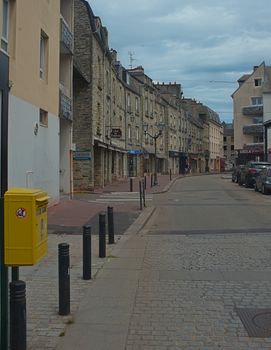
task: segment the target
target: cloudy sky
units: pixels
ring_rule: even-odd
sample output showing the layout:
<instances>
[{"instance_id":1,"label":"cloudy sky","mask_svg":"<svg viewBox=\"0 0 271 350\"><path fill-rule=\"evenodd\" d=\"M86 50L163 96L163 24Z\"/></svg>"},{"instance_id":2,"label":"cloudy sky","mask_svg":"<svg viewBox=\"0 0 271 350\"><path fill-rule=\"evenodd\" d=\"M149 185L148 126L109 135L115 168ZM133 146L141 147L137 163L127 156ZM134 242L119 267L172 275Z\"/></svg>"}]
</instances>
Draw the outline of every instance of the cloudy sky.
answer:
<instances>
[{"instance_id":1,"label":"cloudy sky","mask_svg":"<svg viewBox=\"0 0 271 350\"><path fill-rule=\"evenodd\" d=\"M95 15L100 17L104 26L108 28L110 48L116 49L118 53L118 58L125 67L142 65L147 75L155 81L162 82L176 82L182 84L184 96L193 98L207 105L219 113L221 120L232 122L232 102L231 95L237 87L237 79L245 73L252 73L253 66L265 61L266 65L271 65L271 0L260 0L256 2L251 0L109 0L88 0Z\"/></svg>"}]
</instances>

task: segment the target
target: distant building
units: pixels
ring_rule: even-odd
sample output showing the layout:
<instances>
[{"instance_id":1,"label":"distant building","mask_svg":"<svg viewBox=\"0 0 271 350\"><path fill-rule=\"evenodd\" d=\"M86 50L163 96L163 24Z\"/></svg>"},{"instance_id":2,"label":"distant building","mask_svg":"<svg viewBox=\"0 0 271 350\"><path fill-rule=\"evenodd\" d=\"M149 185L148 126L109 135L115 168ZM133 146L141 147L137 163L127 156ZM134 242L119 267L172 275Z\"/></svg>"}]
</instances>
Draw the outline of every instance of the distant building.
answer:
<instances>
[{"instance_id":1,"label":"distant building","mask_svg":"<svg viewBox=\"0 0 271 350\"><path fill-rule=\"evenodd\" d=\"M224 170L231 170L235 162L234 139L234 134L233 123L227 123L223 122L222 124L223 128L223 141L224 161Z\"/></svg>"},{"instance_id":2,"label":"distant building","mask_svg":"<svg viewBox=\"0 0 271 350\"><path fill-rule=\"evenodd\" d=\"M258 66L254 66L252 73L243 75L238 81L239 85L238 89L232 94L234 114L234 148L237 153L237 163L244 163L250 160L262 160L265 158L264 145L264 129L263 125L264 117L264 98L266 102L266 108L265 112L266 116L266 123L270 117L270 96L270 83L266 80L270 75L271 66L266 66L264 62Z\"/></svg>"}]
</instances>

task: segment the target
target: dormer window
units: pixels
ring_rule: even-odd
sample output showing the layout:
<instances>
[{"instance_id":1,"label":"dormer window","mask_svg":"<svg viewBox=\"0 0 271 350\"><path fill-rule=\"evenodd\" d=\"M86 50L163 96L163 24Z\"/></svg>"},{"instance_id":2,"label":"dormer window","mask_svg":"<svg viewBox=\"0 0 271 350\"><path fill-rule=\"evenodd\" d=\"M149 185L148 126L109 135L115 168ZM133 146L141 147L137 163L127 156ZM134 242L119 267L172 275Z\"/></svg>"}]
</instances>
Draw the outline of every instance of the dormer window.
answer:
<instances>
[{"instance_id":1,"label":"dormer window","mask_svg":"<svg viewBox=\"0 0 271 350\"><path fill-rule=\"evenodd\" d=\"M262 86L262 79L260 78L256 78L258 79L254 79L254 85L255 87L259 87Z\"/></svg>"}]
</instances>

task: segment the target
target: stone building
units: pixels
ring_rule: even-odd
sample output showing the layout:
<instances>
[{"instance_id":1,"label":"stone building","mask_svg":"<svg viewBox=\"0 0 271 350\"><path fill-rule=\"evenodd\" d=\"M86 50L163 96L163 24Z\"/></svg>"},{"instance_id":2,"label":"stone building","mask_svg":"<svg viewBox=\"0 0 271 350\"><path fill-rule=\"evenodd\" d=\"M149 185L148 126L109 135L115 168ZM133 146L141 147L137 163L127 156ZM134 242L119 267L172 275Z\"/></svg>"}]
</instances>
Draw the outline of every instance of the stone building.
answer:
<instances>
[{"instance_id":1,"label":"stone building","mask_svg":"<svg viewBox=\"0 0 271 350\"><path fill-rule=\"evenodd\" d=\"M178 174L180 173L180 138L179 136L180 132L181 120L180 115L181 113L180 102L182 98L182 92L181 85L176 83L165 83L159 84L159 83L155 85L159 92L160 96L166 101L165 108L166 112L165 125L165 133L166 141L165 145L166 151L166 158L167 160L165 169L166 173Z\"/></svg>"},{"instance_id":2,"label":"stone building","mask_svg":"<svg viewBox=\"0 0 271 350\"><path fill-rule=\"evenodd\" d=\"M144 173L155 173L155 171L164 172L166 168L165 161L165 143L166 133L163 127L166 125L165 118L165 106L161 99L157 99L158 92L151 78L146 75L142 66L140 66L133 69L128 70L131 75L136 78L138 83L141 87L142 126L143 132L142 148L143 156L143 169ZM161 132L159 129L161 126Z\"/></svg>"},{"instance_id":3,"label":"stone building","mask_svg":"<svg viewBox=\"0 0 271 350\"><path fill-rule=\"evenodd\" d=\"M224 161L223 170L231 170L232 168L235 164L235 160L234 141L234 134L233 123L228 123L222 122L223 128L223 143L224 157Z\"/></svg>"},{"instance_id":4,"label":"stone building","mask_svg":"<svg viewBox=\"0 0 271 350\"><path fill-rule=\"evenodd\" d=\"M83 0L75 0L75 61L81 69L77 69L78 75L74 83L74 111L75 115L73 139L76 149L73 156L74 172L74 190L92 190L96 187L102 187L116 179L125 176L127 167L126 147L126 129L125 122L126 100L125 90L119 78L115 60L116 52L108 48L108 30L103 26L100 18L94 15L88 2Z\"/></svg>"},{"instance_id":5,"label":"stone building","mask_svg":"<svg viewBox=\"0 0 271 350\"><path fill-rule=\"evenodd\" d=\"M125 127L125 148L127 151L127 167L126 174L130 177L139 176L143 176L142 139L143 132L142 127L142 103L141 99L142 89L142 84L121 65L119 61L116 61L115 65L116 65L118 73L119 84L121 84L125 94L125 103L124 118L126 122Z\"/></svg>"},{"instance_id":6,"label":"stone building","mask_svg":"<svg viewBox=\"0 0 271 350\"><path fill-rule=\"evenodd\" d=\"M108 48L108 30L103 26L100 18L94 15L88 2L84 0L75 0L74 85L74 102L73 153L74 189L79 191L84 190L92 190L96 187L101 187L115 180L128 176L142 176L146 173L169 173L176 174L185 172L189 165L192 172L218 171L221 157L220 150L221 145L217 146L220 123L217 114L195 100L189 99L184 99L180 84L173 83L165 84L154 83L152 79L146 75L142 66L129 69L125 69L117 59L117 51Z\"/></svg>"}]
</instances>

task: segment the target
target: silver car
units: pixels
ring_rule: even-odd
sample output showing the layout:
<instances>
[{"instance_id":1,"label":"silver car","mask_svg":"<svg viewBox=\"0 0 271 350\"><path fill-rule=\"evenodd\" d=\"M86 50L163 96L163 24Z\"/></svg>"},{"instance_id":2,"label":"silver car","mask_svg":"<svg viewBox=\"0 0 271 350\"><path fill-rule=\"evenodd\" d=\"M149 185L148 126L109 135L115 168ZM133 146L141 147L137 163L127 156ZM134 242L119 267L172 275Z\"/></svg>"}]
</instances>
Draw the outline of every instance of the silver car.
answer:
<instances>
[{"instance_id":1,"label":"silver car","mask_svg":"<svg viewBox=\"0 0 271 350\"><path fill-rule=\"evenodd\" d=\"M255 183L255 191L259 191L263 193L261 194L268 194L271 190L271 167L267 167L263 169L262 169L257 177L256 176Z\"/></svg>"}]
</instances>

